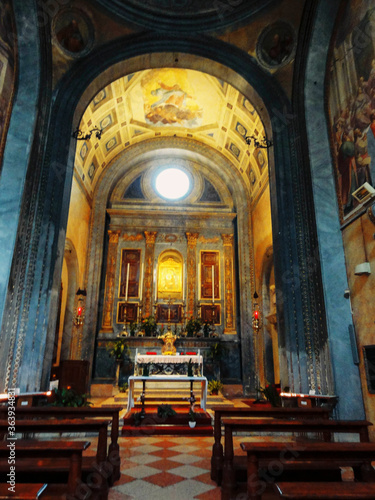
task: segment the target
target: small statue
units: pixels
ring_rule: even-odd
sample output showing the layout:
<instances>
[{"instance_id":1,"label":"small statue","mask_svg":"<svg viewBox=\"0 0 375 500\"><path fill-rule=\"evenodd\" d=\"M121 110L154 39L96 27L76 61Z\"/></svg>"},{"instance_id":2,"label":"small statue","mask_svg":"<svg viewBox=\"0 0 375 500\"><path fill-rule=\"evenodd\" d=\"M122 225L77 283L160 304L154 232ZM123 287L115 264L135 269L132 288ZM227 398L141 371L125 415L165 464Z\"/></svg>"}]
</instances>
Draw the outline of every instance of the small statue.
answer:
<instances>
[{"instance_id":1,"label":"small statue","mask_svg":"<svg viewBox=\"0 0 375 500\"><path fill-rule=\"evenodd\" d=\"M173 335L172 331L168 328L167 332L165 334L158 336L158 339L162 339L164 343L162 347L161 351L163 355L175 355L176 353L176 348L174 344L178 337L177 335Z\"/></svg>"}]
</instances>

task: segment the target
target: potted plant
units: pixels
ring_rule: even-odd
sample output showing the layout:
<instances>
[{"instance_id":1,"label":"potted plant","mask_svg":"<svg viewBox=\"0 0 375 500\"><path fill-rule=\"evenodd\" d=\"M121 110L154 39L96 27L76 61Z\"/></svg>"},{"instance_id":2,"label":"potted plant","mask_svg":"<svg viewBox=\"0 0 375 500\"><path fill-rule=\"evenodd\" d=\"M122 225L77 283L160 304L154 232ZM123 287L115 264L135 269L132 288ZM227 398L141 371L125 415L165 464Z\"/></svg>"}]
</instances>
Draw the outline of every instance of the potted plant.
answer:
<instances>
[{"instance_id":1,"label":"potted plant","mask_svg":"<svg viewBox=\"0 0 375 500\"><path fill-rule=\"evenodd\" d=\"M190 428L194 428L196 424L196 415L193 409L194 408L190 408L188 415L188 419L189 425Z\"/></svg>"},{"instance_id":2,"label":"potted plant","mask_svg":"<svg viewBox=\"0 0 375 500\"><path fill-rule=\"evenodd\" d=\"M215 379L208 382L208 390L211 395L216 395L220 392L221 392L224 386L222 382L219 380L215 380Z\"/></svg>"},{"instance_id":3,"label":"potted plant","mask_svg":"<svg viewBox=\"0 0 375 500\"><path fill-rule=\"evenodd\" d=\"M267 384L264 388L260 387L257 389L262 395L267 402L269 402L272 407L281 407L282 405L282 401L280 395L281 391L277 388L275 384ZM259 402L263 401L258 399L257 401Z\"/></svg>"},{"instance_id":4,"label":"potted plant","mask_svg":"<svg viewBox=\"0 0 375 500\"><path fill-rule=\"evenodd\" d=\"M173 409L171 405L167 404L162 404L158 406L157 415L160 419L167 419L168 417L172 417L176 415L176 411Z\"/></svg>"},{"instance_id":5,"label":"potted plant","mask_svg":"<svg viewBox=\"0 0 375 500\"><path fill-rule=\"evenodd\" d=\"M126 392L128 389L128 383L126 382L120 386L119 387L119 392L122 393L126 393Z\"/></svg>"},{"instance_id":6,"label":"potted plant","mask_svg":"<svg viewBox=\"0 0 375 500\"><path fill-rule=\"evenodd\" d=\"M117 386L119 385L120 367L124 359L124 355L129 355L130 351L128 346L124 338L121 338L116 340L113 344L111 343L107 348L110 356L115 358L116 364L116 372L115 381L116 379L115 385Z\"/></svg>"},{"instance_id":7,"label":"potted plant","mask_svg":"<svg viewBox=\"0 0 375 500\"><path fill-rule=\"evenodd\" d=\"M209 337L212 330L212 321L205 320L203 324L203 335L205 338Z\"/></svg>"},{"instance_id":8,"label":"potted plant","mask_svg":"<svg viewBox=\"0 0 375 500\"><path fill-rule=\"evenodd\" d=\"M74 389L69 386L67 388L57 389L54 390L54 401L51 406L68 407L87 407L93 404L87 400L88 394L81 394L77 393Z\"/></svg>"},{"instance_id":9,"label":"potted plant","mask_svg":"<svg viewBox=\"0 0 375 500\"><path fill-rule=\"evenodd\" d=\"M218 380L220 379L220 362L222 358L223 358L227 351L227 347L221 342L214 342L210 347L207 357L212 360L213 366L213 370L215 378Z\"/></svg>"}]
</instances>

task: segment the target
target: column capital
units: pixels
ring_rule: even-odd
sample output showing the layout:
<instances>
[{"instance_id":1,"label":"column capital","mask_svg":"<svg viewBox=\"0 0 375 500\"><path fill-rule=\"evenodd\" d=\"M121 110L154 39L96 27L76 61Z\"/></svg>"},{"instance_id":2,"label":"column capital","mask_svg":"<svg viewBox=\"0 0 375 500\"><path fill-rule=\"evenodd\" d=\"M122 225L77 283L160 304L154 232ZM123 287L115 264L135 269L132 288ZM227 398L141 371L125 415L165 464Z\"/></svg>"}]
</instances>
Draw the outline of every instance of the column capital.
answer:
<instances>
[{"instance_id":1,"label":"column capital","mask_svg":"<svg viewBox=\"0 0 375 500\"><path fill-rule=\"evenodd\" d=\"M157 233L157 231L144 231L146 242L146 244L155 244Z\"/></svg>"},{"instance_id":2,"label":"column capital","mask_svg":"<svg viewBox=\"0 0 375 500\"><path fill-rule=\"evenodd\" d=\"M119 239L120 231L118 230L108 230L109 242L112 243L118 243Z\"/></svg>"},{"instance_id":3,"label":"column capital","mask_svg":"<svg viewBox=\"0 0 375 500\"><path fill-rule=\"evenodd\" d=\"M191 246L196 246L199 235L199 233L193 233L187 232L185 233L188 241L188 245Z\"/></svg>"},{"instance_id":4,"label":"column capital","mask_svg":"<svg viewBox=\"0 0 375 500\"><path fill-rule=\"evenodd\" d=\"M233 244L234 235L232 234L222 234L221 236L223 240L224 246L229 245L227 246L232 246Z\"/></svg>"}]
</instances>

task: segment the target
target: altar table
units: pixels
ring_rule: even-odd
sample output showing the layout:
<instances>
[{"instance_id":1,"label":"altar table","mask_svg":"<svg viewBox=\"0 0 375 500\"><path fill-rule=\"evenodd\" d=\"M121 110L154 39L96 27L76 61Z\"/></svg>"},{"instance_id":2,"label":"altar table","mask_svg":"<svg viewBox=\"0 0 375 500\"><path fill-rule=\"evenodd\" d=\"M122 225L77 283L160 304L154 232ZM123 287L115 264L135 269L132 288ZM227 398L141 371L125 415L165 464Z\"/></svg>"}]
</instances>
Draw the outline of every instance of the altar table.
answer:
<instances>
[{"instance_id":1,"label":"altar table","mask_svg":"<svg viewBox=\"0 0 375 500\"><path fill-rule=\"evenodd\" d=\"M128 388L128 399L127 412L134 406L134 385L136 381L141 381L143 384L143 391L145 395L146 389L146 382L156 382L160 381L167 382L190 382L191 391L192 391L194 382L201 382L201 388L200 407L204 410L206 410L207 392L207 378L195 376L196 377L165 375L157 375L153 376L146 377L140 376L130 376L128 380L129 387Z\"/></svg>"},{"instance_id":2,"label":"altar table","mask_svg":"<svg viewBox=\"0 0 375 500\"><path fill-rule=\"evenodd\" d=\"M187 375L187 367L190 361L198 368L192 374L196 376L203 376L203 356L199 354L193 355L186 354L182 355L140 354L136 351L135 360L135 365L134 376L140 376L144 374L139 369L140 365L148 364L153 365L148 375L155 376L159 376L166 375L170 376L177 375L182 376Z\"/></svg>"}]
</instances>

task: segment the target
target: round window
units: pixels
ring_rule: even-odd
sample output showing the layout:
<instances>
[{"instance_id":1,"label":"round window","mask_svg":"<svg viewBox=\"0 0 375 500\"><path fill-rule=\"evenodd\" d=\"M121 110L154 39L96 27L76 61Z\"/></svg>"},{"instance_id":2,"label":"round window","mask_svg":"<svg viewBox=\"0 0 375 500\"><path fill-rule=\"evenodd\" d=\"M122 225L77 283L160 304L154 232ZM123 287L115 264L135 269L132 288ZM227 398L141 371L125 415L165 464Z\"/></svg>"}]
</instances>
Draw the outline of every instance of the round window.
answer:
<instances>
[{"instance_id":1,"label":"round window","mask_svg":"<svg viewBox=\"0 0 375 500\"><path fill-rule=\"evenodd\" d=\"M190 180L188 175L182 170L178 168L166 168L159 173L156 178L155 184L156 190L160 196L169 200L177 200L182 198L188 194L190 186Z\"/></svg>"}]
</instances>

